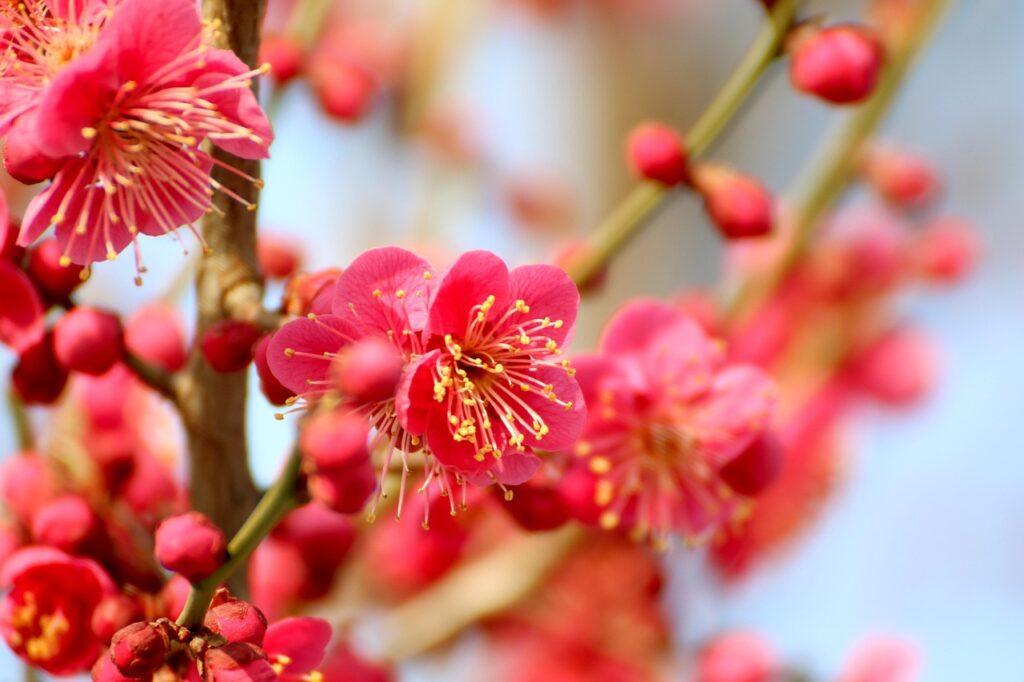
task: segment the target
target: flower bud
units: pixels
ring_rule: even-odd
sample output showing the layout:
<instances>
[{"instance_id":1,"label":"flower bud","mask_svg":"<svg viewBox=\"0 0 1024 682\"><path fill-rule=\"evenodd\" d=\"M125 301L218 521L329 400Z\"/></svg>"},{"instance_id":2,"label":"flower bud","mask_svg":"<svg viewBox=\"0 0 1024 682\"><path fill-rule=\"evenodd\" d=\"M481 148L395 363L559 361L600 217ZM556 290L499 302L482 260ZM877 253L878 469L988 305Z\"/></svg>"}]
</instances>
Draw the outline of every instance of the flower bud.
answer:
<instances>
[{"instance_id":1,"label":"flower bud","mask_svg":"<svg viewBox=\"0 0 1024 682\"><path fill-rule=\"evenodd\" d=\"M737 172L727 167L714 164L702 164L694 170L693 179L695 187L704 199L705 212L724 237L731 239L764 236L772 230L774 205L773 196L755 179Z\"/></svg>"},{"instance_id":2,"label":"flower bud","mask_svg":"<svg viewBox=\"0 0 1024 682\"><path fill-rule=\"evenodd\" d=\"M22 270L7 261L0 260L0 343L7 346L17 353L22 352L39 341L45 333L44 307L35 286Z\"/></svg>"},{"instance_id":3,"label":"flower bud","mask_svg":"<svg viewBox=\"0 0 1024 682\"><path fill-rule=\"evenodd\" d=\"M110 657L120 673L129 677L140 677L154 672L163 665L169 648L169 643L166 635L158 626L144 622L136 622L122 629L114 635L110 650Z\"/></svg>"},{"instance_id":4,"label":"flower bud","mask_svg":"<svg viewBox=\"0 0 1024 682\"><path fill-rule=\"evenodd\" d=\"M346 62L334 63L332 68L317 69L313 82L314 89L323 109L330 117L345 123L355 123L362 119L371 107L378 90L377 81L369 71L357 65Z\"/></svg>"},{"instance_id":5,"label":"flower bud","mask_svg":"<svg viewBox=\"0 0 1024 682\"><path fill-rule=\"evenodd\" d=\"M138 600L125 594L114 594L103 599L93 612L91 620L91 628L96 637L104 644L109 644L117 632L128 626L145 618L144 612Z\"/></svg>"},{"instance_id":6,"label":"flower bud","mask_svg":"<svg viewBox=\"0 0 1024 682\"><path fill-rule=\"evenodd\" d=\"M759 634L744 632L730 632L717 637L704 647L699 656L695 682L769 682L775 673L777 664L776 655L769 644Z\"/></svg>"},{"instance_id":7,"label":"flower bud","mask_svg":"<svg viewBox=\"0 0 1024 682\"><path fill-rule=\"evenodd\" d=\"M86 546L95 539L100 530L99 522L92 509L82 496L74 494L70 494L55 499L41 507L33 514L31 526L32 536L37 544L51 546L71 554L81 554Z\"/></svg>"},{"instance_id":8,"label":"flower bud","mask_svg":"<svg viewBox=\"0 0 1024 682\"><path fill-rule=\"evenodd\" d=\"M18 225L9 217L7 202L1 190L0 192L0 260L4 260L12 263L20 263L24 252L24 248L19 246L17 242L19 230Z\"/></svg>"},{"instance_id":9,"label":"flower bud","mask_svg":"<svg viewBox=\"0 0 1024 682\"><path fill-rule=\"evenodd\" d=\"M336 387L345 396L360 404L372 403L393 398L402 373L404 363L402 356L392 343L378 337L367 337L341 350L337 358L333 360L330 371Z\"/></svg>"},{"instance_id":10,"label":"flower bud","mask_svg":"<svg viewBox=\"0 0 1024 682\"><path fill-rule=\"evenodd\" d=\"M110 370L123 354L123 334L120 320L115 314L89 307L80 306L72 309L58 320L54 328L54 348L56 356L62 365L70 370L93 375L101 375Z\"/></svg>"},{"instance_id":11,"label":"flower bud","mask_svg":"<svg viewBox=\"0 0 1024 682\"><path fill-rule=\"evenodd\" d=\"M641 178L657 182L669 187L677 186L686 180L688 173L688 157L681 138L675 130L663 124L650 122L638 126L630 133L627 144L627 157L633 172Z\"/></svg>"},{"instance_id":12,"label":"flower bud","mask_svg":"<svg viewBox=\"0 0 1024 682\"><path fill-rule=\"evenodd\" d=\"M300 250L294 243L285 238L271 234L261 234L257 241L257 254L261 270L264 276L271 279L286 279L292 276L300 266L302 258Z\"/></svg>"},{"instance_id":13,"label":"flower bud","mask_svg":"<svg viewBox=\"0 0 1024 682\"><path fill-rule=\"evenodd\" d=\"M48 405L54 403L61 395L68 379L68 370L58 361L54 348L54 335L50 331L39 341L23 351L12 373L12 382L23 402L27 404L39 404Z\"/></svg>"},{"instance_id":14,"label":"flower bud","mask_svg":"<svg viewBox=\"0 0 1024 682\"><path fill-rule=\"evenodd\" d=\"M928 223L918 235L913 250L913 259L915 268L919 275L932 282L944 284L952 284L960 281L973 270L980 256L981 244L975 228L968 222L955 218L941 218Z\"/></svg>"},{"instance_id":15,"label":"flower bud","mask_svg":"<svg viewBox=\"0 0 1024 682\"><path fill-rule=\"evenodd\" d=\"M155 532L155 551L158 561L167 569L180 574L193 582L203 579L219 568L225 558L226 540L221 530L202 514L195 511L170 517L162 522Z\"/></svg>"},{"instance_id":16,"label":"flower bud","mask_svg":"<svg viewBox=\"0 0 1024 682\"><path fill-rule=\"evenodd\" d=\"M770 431L764 433L739 454L719 470L720 478L735 492L750 497L756 496L769 487L778 477L782 470L784 452L782 444L777 435Z\"/></svg>"},{"instance_id":17,"label":"flower bud","mask_svg":"<svg viewBox=\"0 0 1024 682\"><path fill-rule=\"evenodd\" d=\"M369 461L368 435L369 428L365 418L355 413L342 410L335 410L327 412L320 412L309 419L302 431L300 445L303 454L313 465L316 471L353 467Z\"/></svg>"},{"instance_id":18,"label":"flower bud","mask_svg":"<svg viewBox=\"0 0 1024 682\"><path fill-rule=\"evenodd\" d=\"M141 359L168 372L176 372L184 367L187 359L184 325L179 312L170 306L159 302L142 307L129 317L125 327L125 345L130 352Z\"/></svg>"},{"instance_id":19,"label":"flower bud","mask_svg":"<svg viewBox=\"0 0 1024 682\"><path fill-rule=\"evenodd\" d=\"M230 643L220 647L212 648L206 651L203 659L206 682L237 682L241 681L270 682L279 678L263 651L257 646L247 643Z\"/></svg>"},{"instance_id":20,"label":"flower bud","mask_svg":"<svg viewBox=\"0 0 1024 682\"><path fill-rule=\"evenodd\" d=\"M361 464L344 468L323 470L310 477L308 483L309 493L314 500L339 513L352 514L360 512L376 489L377 481L373 468L367 460Z\"/></svg>"},{"instance_id":21,"label":"flower bud","mask_svg":"<svg viewBox=\"0 0 1024 682\"><path fill-rule=\"evenodd\" d=\"M212 607L207 613L204 620L205 627L212 632L223 637L229 642L245 642L258 646L262 644L267 628L267 620L262 612L252 604L238 599L228 598L228 600Z\"/></svg>"},{"instance_id":22,"label":"flower bud","mask_svg":"<svg viewBox=\"0 0 1024 682\"><path fill-rule=\"evenodd\" d=\"M170 578L160 591L159 596L160 607L163 615L175 621L182 612L189 596L191 588L189 581L181 575L175 575Z\"/></svg>"},{"instance_id":23,"label":"flower bud","mask_svg":"<svg viewBox=\"0 0 1024 682\"><path fill-rule=\"evenodd\" d=\"M22 523L28 524L39 509L54 497L58 490L57 483L52 472L44 458L32 452L23 452L4 459L0 465L0 497L8 510Z\"/></svg>"},{"instance_id":24,"label":"flower bud","mask_svg":"<svg viewBox=\"0 0 1024 682\"><path fill-rule=\"evenodd\" d=\"M941 182L933 165L922 157L905 151L889 147L875 147L866 154L860 169L865 179L874 191L883 199L893 205L909 209L920 209L931 203L941 193Z\"/></svg>"},{"instance_id":25,"label":"flower bud","mask_svg":"<svg viewBox=\"0 0 1024 682\"><path fill-rule=\"evenodd\" d=\"M938 372L939 360L931 340L919 331L908 328L899 328L887 333L852 360L849 366L849 373L854 385L882 404L895 407L911 405L926 397L935 385Z\"/></svg>"},{"instance_id":26,"label":"flower bud","mask_svg":"<svg viewBox=\"0 0 1024 682\"><path fill-rule=\"evenodd\" d=\"M202 337L200 345L203 356L215 371L223 373L237 372L246 368L253 358L253 347L260 337L260 330L250 322L226 319L216 323L206 330Z\"/></svg>"},{"instance_id":27,"label":"flower bud","mask_svg":"<svg viewBox=\"0 0 1024 682\"><path fill-rule=\"evenodd\" d=\"M271 370L267 358L267 350L272 336L268 334L262 337L255 345L253 350L254 362L260 382L260 390L271 404L279 406L284 405L288 399L295 394L281 384Z\"/></svg>"},{"instance_id":28,"label":"flower bud","mask_svg":"<svg viewBox=\"0 0 1024 682\"><path fill-rule=\"evenodd\" d=\"M84 270L83 266L64 261L62 264L62 250L55 239L47 239L31 250L27 271L32 280L49 299L56 302L62 302L67 301L71 293L84 281L82 275Z\"/></svg>"},{"instance_id":29,"label":"flower bud","mask_svg":"<svg viewBox=\"0 0 1024 682\"><path fill-rule=\"evenodd\" d=\"M141 677L129 677L122 674L111 659L109 652L104 652L96 661L91 670L91 678L92 682L137 682L141 681L148 682L152 678L146 674Z\"/></svg>"},{"instance_id":30,"label":"flower bud","mask_svg":"<svg viewBox=\"0 0 1024 682\"><path fill-rule=\"evenodd\" d=\"M871 95L874 90L883 62L883 47L865 28L852 25L840 25L823 29L807 27L796 31L790 47L790 78L796 89L835 104L849 104L861 101Z\"/></svg>"},{"instance_id":31,"label":"flower bud","mask_svg":"<svg viewBox=\"0 0 1024 682\"><path fill-rule=\"evenodd\" d=\"M285 35L267 35L261 40L259 57L260 61L270 65L270 75L277 84L286 84L299 75L303 69L305 56L304 51L298 41L292 37Z\"/></svg>"},{"instance_id":32,"label":"flower bud","mask_svg":"<svg viewBox=\"0 0 1024 682\"><path fill-rule=\"evenodd\" d=\"M511 496L505 495L498 486L492 486L488 489L495 495L502 495L502 506L521 528L530 531L545 531L560 527L568 521L569 510L558 488L551 484L537 483L531 481L513 488Z\"/></svg>"}]
</instances>

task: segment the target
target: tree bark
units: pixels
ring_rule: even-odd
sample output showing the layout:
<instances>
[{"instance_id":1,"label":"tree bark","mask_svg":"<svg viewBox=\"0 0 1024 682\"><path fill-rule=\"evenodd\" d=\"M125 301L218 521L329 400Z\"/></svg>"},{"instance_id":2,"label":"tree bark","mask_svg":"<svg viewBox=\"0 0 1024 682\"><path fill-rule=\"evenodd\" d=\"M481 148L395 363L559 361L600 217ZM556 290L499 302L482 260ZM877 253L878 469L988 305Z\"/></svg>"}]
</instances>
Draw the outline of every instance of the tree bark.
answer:
<instances>
[{"instance_id":1,"label":"tree bark","mask_svg":"<svg viewBox=\"0 0 1024 682\"><path fill-rule=\"evenodd\" d=\"M230 537L238 530L255 505L258 495L249 469L246 430L247 371L225 374L215 372L198 351L194 351L181 387L181 406L190 452L190 492L193 507L209 516ZM196 278L197 312L196 334L197 341L210 326L226 318L256 319L259 314L264 283L256 260L256 212L220 191L213 196L214 209L202 221L202 232L210 250L199 264ZM264 0L203 0L204 17L215 27L219 46L232 50L253 68L257 60ZM215 167L212 178L254 206L260 190L255 184ZM211 155L257 179L260 175L260 162L240 159L214 148ZM235 592L246 594L245 570L237 572L230 585Z\"/></svg>"}]
</instances>

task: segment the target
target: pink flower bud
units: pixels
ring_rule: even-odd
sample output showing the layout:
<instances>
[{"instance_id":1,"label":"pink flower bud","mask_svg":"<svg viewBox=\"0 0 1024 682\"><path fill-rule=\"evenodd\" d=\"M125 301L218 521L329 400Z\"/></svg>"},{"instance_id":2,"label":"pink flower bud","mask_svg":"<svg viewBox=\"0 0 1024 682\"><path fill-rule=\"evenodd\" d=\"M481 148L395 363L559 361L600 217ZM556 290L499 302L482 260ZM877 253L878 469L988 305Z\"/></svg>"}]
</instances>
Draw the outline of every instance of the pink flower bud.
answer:
<instances>
[{"instance_id":1,"label":"pink flower bud","mask_svg":"<svg viewBox=\"0 0 1024 682\"><path fill-rule=\"evenodd\" d=\"M177 619L183 610L190 592L191 586L188 580L179 574L171 577L161 590L159 594L160 605L163 615L173 620Z\"/></svg>"},{"instance_id":2,"label":"pink flower bud","mask_svg":"<svg viewBox=\"0 0 1024 682\"><path fill-rule=\"evenodd\" d=\"M6 507L23 523L28 524L36 512L54 497L58 489L57 483L52 472L44 458L33 452L23 452L2 460L0 464L0 495Z\"/></svg>"},{"instance_id":3,"label":"pink flower bud","mask_svg":"<svg viewBox=\"0 0 1024 682\"><path fill-rule=\"evenodd\" d=\"M935 283L952 284L960 281L973 270L980 256L981 246L977 232L973 226L966 221L955 218L940 218L928 223L919 234L913 250L913 258L916 270L924 278Z\"/></svg>"},{"instance_id":4,"label":"pink flower bud","mask_svg":"<svg viewBox=\"0 0 1024 682\"><path fill-rule=\"evenodd\" d=\"M781 440L771 431L764 433L738 455L719 470L720 478L734 491L746 496L756 496L769 487L778 477L782 469L784 452Z\"/></svg>"},{"instance_id":5,"label":"pink flower bud","mask_svg":"<svg viewBox=\"0 0 1024 682\"><path fill-rule=\"evenodd\" d=\"M34 540L38 544L51 546L71 554L82 554L83 550L90 542L95 540L100 530L99 521L91 507L81 495L71 494L54 499L38 509L32 517L31 529Z\"/></svg>"},{"instance_id":6,"label":"pink flower bud","mask_svg":"<svg viewBox=\"0 0 1024 682\"><path fill-rule=\"evenodd\" d=\"M122 674L112 660L108 652L101 655L95 662L91 670L91 678L92 682L137 682L149 679L146 675L139 677L129 677Z\"/></svg>"},{"instance_id":7,"label":"pink flower bud","mask_svg":"<svg viewBox=\"0 0 1024 682\"><path fill-rule=\"evenodd\" d=\"M368 436L369 427L365 418L355 413L342 410L317 413L309 419L302 431L300 444L303 454L314 466L317 471L351 467L369 461Z\"/></svg>"},{"instance_id":8,"label":"pink flower bud","mask_svg":"<svg viewBox=\"0 0 1024 682\"><path fill-rule=\"evenodd\" d=\"M158 561L166 568L182 575L193 582L203 579L219 568L225 558L226 542L223 532L209 519L199 512L190 512L170 517L162 522L155 532L155 551Z\"/></svg>"},{"instance_id":9,"label":"pink flower bud","mask_svg":"<svg viewBox=\"0 0 1024 682\"><path fill-rule=\"evenodd\" d=\"M154 672L163 665L169 648L167 635L157 626L143 622L136 622L118 631L113 637L110 650L110 658L121 673L129 677L141 677Z\"/></svg>"},{"instance_id":10,"label":"pink flower bud","mask_svg":"<svg viewBox=\"0 0 1024 682\"><path fill-rule=\"evenodd\" d=\"M214 606L207 612L204 621L205 627L214 633L222 636L229 642L244 642L258 646L262 644L267 628L267 620L262 612L252 604L238 599L228 598L228 600Z\"/></svg>"},{"instance_id":11,"label":"pink flower bud","mask_svg":"<svg viewBox=\"0 0 1024 682\"><path fill-rule=\"evenodd\" d=\"M91 620L91 628L96 637L104 644L109 644L117 632L136 622L143 620L145 616L139 600L124 594L114 594L103 599L93 612Z\"/></svg>"},{"instance_id":12,"label":"pink flower bud","mask_svg":"<svg viewBox=\"0 0 1024 682\"><path fill-rule=\"evenodd\" d=\"M259 57L260 61L270 65L270 74L276 83L281 84L288 83L300 74L304 66L305 54L303 49L296 39L285 35L268 35L261 40Z\"/></svg>"},{"instance_id":13,"label":"pink flower bud","mask_svg":"<svg viewBox=\"0 0 1024 682\"><path fill-rule=\"evenodd\" d=\"M933 202L941 192L941 181L935 168L927 159L896 148L879 146L872 149L867 153L861 167L861 172L873 190L882 198L891 204L910 209L922 208Z\"/></svg>"},{"instance_id":14,"label":"pink flower bud","mask_svg":"<svg viewBox=\"0 0 1024 682\"><path fill-rule=\"evenodd\" d=\"M7 203L2 191L0 191L0 260L5 260L11 263L20 263L25 249L17 244L19 226L9 217Z\"/></svg>"},{"instance_id":15,"label":"pink flower bud","mask_svg":"<svg viewBox=\"0 0 1024 682\"><path fill-rule=\"evenodd\" d=\"M401 376L404 363L402 356L391 342L377 337L367 337L343 349L332 363L331 374L337 388L345 396L360 404L372 403L393 398Z\"/></svg>"},{"instance_id":16,"label":"pink flower bud","mask_svg":"<svg viewBox=\"0 0 1024 682\"><path fill-rule=\"evenodd\" d=\"M262 682L272 682L279 678L263 651L257 646L247 643L230 643L224 646L210 649L204 654L205 682L239 682L243 681Z\"/></svg>"},{"instance_id":17,"label":"pink flower bud","mask_svg":"<svg viewBox=\"0 0 1024 682\"><path fill-rule=\"evenodd\" d=\"M47 239L31 250L27 271L32 280L49 299L56 302L64 302L77 287L83 283L82 274L84 270L82 266L62 260L62 253L60 247L55 239Z\"/></svg>"},{"instance_id":18,"label":"pink flower bud","mask_svg":"<svg viewBox=\"0 0 1024 682\"><path fill-rule=\"evenodd\" d=\"M264 335L255 345L253 350L254 362L260 381L261 391L270 403L277 406L284 405L288 399L295 394L281 384L271 370L267 358L267 351L272 335Z\"/></svg>"},{"instance_id":19,"label":"pink flower bud","mask_svg":"<svg viewBox=\"0 0 1024 682\"><path fill-rule=\"evenodd\" d=\"M568 521L569 510L559 489L551 484L535 483L531 481L514 488L510 497L504 493L496 485L489 488L493 494L502 498L501 505L521 528L530 531L545 531L560 527Z\"/></svg>"},{"instance_id":20,"label":"pink flower bud","mask_svg":"<svg viewBox=\"0 0 1024 682\"><path fill-rule=\"evenodd\" d=\"M355 64L344 62L334 63L332 68L317 69L313 79L313 86L323 109L331 117L345 123L355 123L362 119L370 109L378 91L377 81L369 71Z\"/></svg>"},{"instance_id":21,"label":"pink flower bud","mask_svg":"<svg viewBox=\"0 0 1024 682\"><path fill-rule=\"evenodd\" d=\"M890 331L850 362L849 371L853 384L879 402L891 406L906 406L919 402L933 389L937 379L939 360L931 340L919 331L907 327Z\"/></svg>"},{"instance_id":22,"label":"pink flower bud","mask_svg":"<svg viewBox=\"0 0 1024 682\"><path fill-rule=\"evenodd\" d=\"M311 585L318 583L298 548L292 544L270 537L261 542L254 553L249 566L249 582L252 599L269 618L277 618L289 611L299 601L307 597L314 598L323 596L330 589L318 590L310 590Z\"/></svg>"},{"instance_id":23,"label":"pink flower bud","mask_svg":"<svg viewBox=\"0 0 1024 682\"><path fill-rule=\"evenodd\" d=\"M68 380L68 370L58 361L54 348L54 335L50 331L39 341L23 351L12 373L12 383L25 404L39 404L48 405L54 403L60 396Z\"/></svg>"},{"instance_id":24,"label":"pink flower bud","mask_svg":"<svg viewBox=\"0 0 1024 682\"><path fill-rule=\"evenodd\" d=\"M123 334L120 320L115 314L89 307L80 306L72 309L58 320L54 328L54 348L56 356L60 363L70 370L93 375L101 375L110 370L123 354Z\"/></svg>"},{"instance_id":25,"label":"pink flower bud","mask_svg":"<svg viewBox=\"0 0 1024 682\"><path fill-rule=\"evenodd\" d=\"M145 361L168 372L176 372L184 367L187 357L184 324L180 314L175 308L161 303L154 303L142 307L129 317L125 327L125 345L130 352Z\"/></svg>"},{"instance_id":26,"label":"pink flower bud","mask_svg":"<svg viewBox=\"0 0 1024 682\"><path fill-rule=\"evenodd\" d=\"M339 513L352 514L360 512L376 489L377 483L374 471L370 463L367 461L361 464L344 468L322 470L309 478L308 486L311 497L316 501Z\"/></svg>"},{"instance_id":27,"label":"pink flower bud","mask_svg":"<svg viewBox=\"0 0 1024 682\"><path fill-rule=\"evenodd\" d=\"M710 219L725 237L731 239L764 236L772 230L773 223L774 201L772 195L755 179L737 172L727 167L715 164L702 164L693 171L694 185L703 198L705 209Z\"/></svg>"},{"instance_id":28,"label":"pink flower bud","mask_svg":"<svg viewBox=\"0 0 1024 682\"><path fill-rule=\"evenodd\" d=\"M744 632L732 632L718 636L703 649L699 658L696 682L771 682L777 666L776 655L769 644L759 634Z\"/></svg>"},{"instance_id":29,"label":"pink flower bud","mask_svg":"<svg viewBox=\"0 0 1024 682\"><path fill-rule=\"evenodd\" d=\"M835 104L845 104L856 103L870 96L874 90L883 61L884 54L881 44L863 27L851 25L841 25L823 29L808 27L796 32L790 48L790 78L796 89Z\"/></svg>"},{"instance_id":30,"label":"pink flower bud","mask_svg":"<svg viewBox=\"0 0 1024 682\"><path fill-rule=\"evenodd\" d=\"M225 319L214 324L203 334L200 346L203 356L215 371L223 373L237 372L246 368L253 358L253 347L260 337L260 331L254 324L244 321Z\"/></svg>"},{"instance_id":31,"label":"pink flower bud","mask_svg":"<svg viewBox=\"0 0 1024 682\"><path fill-rule=\"evenodd\" d=\"M36 287L23 271L10 262L0 260L0 343L19 353L37 343L45 334L44 308Z\"/></svg>"},{"instance_id":32,"label":"pink flower bud","mask_svg":"<svg viewBox=\"0 0 1024 682\"><path fill-rule=\"evenodd\" d=\"M686 180L688 173L688 155L681 138L675 130L663 124L651 122L639 125L630 133L627 144L627 157L633 172L641 178L657 182L669 187L677 186Z\"/></svg>"},{"instance_id":33,"label":"pink flower bud","mask_svg":"<svg viewBox=\"0 0 1024 682\"><path fill-rule=\"evenodd\" d=\"M257 254L261 270L265 277L273 279L286 279L292 276L300 266L302 260L301 251L295 243L283 237L271 234L261 234L257 241Z\"/></svg>"}]
</instances>

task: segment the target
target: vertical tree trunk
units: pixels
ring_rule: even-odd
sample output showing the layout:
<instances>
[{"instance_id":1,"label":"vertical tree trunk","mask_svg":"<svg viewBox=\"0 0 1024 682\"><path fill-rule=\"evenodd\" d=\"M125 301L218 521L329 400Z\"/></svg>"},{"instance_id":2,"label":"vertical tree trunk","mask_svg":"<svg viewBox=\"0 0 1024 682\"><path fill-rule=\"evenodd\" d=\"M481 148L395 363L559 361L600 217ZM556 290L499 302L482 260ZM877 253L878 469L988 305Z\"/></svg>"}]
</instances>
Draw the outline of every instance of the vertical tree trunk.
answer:
<instances>
[{"instance_id":1,"label":"vertical tree trunk","mask_svg":"<svg viewBox=\"0 0 1024 682\"><path fill-rule=\"evenodd\" d=\"M199 352L194 352L183 387L182 408L190 455L191 497L193 506L214 520L229 537L236 532L255 505L257 494L249 469L246 436L246 372L223 374L213 371ZM198 314L196 328L197 339L213 324L225 318L255 318L261 301L263 285L256 259L256 213L221 192L212 197L217 210L208 214L201 225L204 237L211 251L199 264L196 280ZM258 54L260 27L264 6L264 0L203 0L204 17L216 27L220 47L231 49L250 66L255 66ZM212 177L248 202L257 203L259 189L254 184L215 167ZM257 179L260 175L260 163L237 158L214 148L212 155ZM245 571L238 571L231 586L237 592L245 592Z\"/></svg>"}]
</instances>

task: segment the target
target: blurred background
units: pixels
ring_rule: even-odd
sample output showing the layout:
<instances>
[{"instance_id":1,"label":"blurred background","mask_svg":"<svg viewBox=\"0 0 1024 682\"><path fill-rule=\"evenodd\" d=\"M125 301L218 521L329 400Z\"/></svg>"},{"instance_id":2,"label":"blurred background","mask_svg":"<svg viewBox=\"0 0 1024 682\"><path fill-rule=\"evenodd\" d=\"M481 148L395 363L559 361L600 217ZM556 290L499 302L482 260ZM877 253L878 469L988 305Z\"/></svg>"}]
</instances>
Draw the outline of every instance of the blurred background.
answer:
<instances>
[{"instance_id":1,"label":"blurred background","mask_svg":"<svg viewBox=\"0 0 1024 682\"><path fill-rule=\"evenodd\" d=\"M709 577L703 561L679 547L667 555L671 615L681 642L696 642L725 627L755 628L774 640L784 657L818 671L834 671L856 639L873 631L899 633L917 642L925 654L925 680L933 682L1014 678L1024 667L1024 503L1024 462L1018 428L1024 413L1015 395L1024 384L1024 232L1020 229L1024 206L1024 137L1017 132L1024 113L1024 6L1019 0L958 1L903 91L882 136L929 157L942 170L947 194L942 211L967 217L978 225L985 242L984 260L972 280L956 289L907 299L901 304L940 344L944 370L938 391L913 411L867 414L859 423L844 480L810 533L735 589L724 588ZM547 260L560 240L590 231L630 186L622 142L636 122L656 118L684 130L694 120L735 64L756 30L763 13L752 0L677 0L673 11L653 18L600 9L585 1L546 18L513 3L472 0L417 0L403 11L421 11L436 3L452 13L422 53L437 61L430 106L453 112L487 159L470 172L393 134L400 109L388 103L354 126L327 121L304 82L288 88L273 103L277 135L261 208L261 224L303 243L309 268L343 265L367 247L396 243L439 257L468 248L486 246L513 263ZM585 305L575 347L591 348L607 315L630 296L672 294L685 285L715 285L720 273L721 240L709 228L696 198L682 194L615 261L606 287ZM779 68L712 154L762 179L782 195L841 113L793 93ZM183 265L179 247L165 239L143 243L150 271L142 288L132 288L130 258L99 266L80 298L128 311L172 285ZM257 398L251 404L252 465L260 481L269 483L294 437L293 424L273 420L273 408ZM442 663L414 667L414 679L472 679L472 643ZM548 213L541 230L524 228L515 211L517 191L521 211L539 191ZM830 16L857 17L862 3L838 1L812 3ZM15 448L11 425L3 420L0 431L4 454Z\"/></svg>"}]
</instances>

